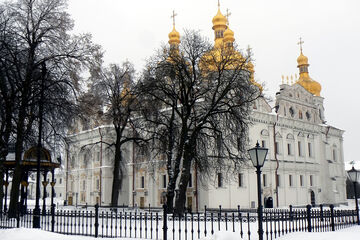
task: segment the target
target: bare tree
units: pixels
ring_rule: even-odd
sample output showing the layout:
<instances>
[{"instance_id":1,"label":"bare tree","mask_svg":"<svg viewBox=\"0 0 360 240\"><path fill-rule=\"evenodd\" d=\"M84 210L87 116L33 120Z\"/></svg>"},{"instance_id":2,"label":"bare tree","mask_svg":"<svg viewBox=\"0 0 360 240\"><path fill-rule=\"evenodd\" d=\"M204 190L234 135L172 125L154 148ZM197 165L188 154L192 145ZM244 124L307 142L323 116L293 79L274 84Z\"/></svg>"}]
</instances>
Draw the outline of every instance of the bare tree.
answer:
<instances>
[{"instance_id":1,"label":"bare tree","mask_svg":"<svg viewBox=\"0 0 360 240\"><path fill-rule=\"evenodd\" d=\"M169 176L169 182L167 188L167 207L172 210L175 187L179 190L175 202L175 210L179 215L184 212L186 192L190 176L191 169L195 164L203 177L211 177L216 170L229 171L238 171L244 161L246 152L244 148L246 144L246 137L248 126L248 117L250 110L250 105L261 93L258 87L251 83L251 72L248 68L249 56L242 56L235 46L227 45L220 48L212 48L208 42L198 32L186 31L178 50L165 48L149 61L147 70L143 76L142 87L149 99L162 103L152 114L165 116L156 118L158 126L166 126L169 141L167 150L174 149L174 156L168 151L167 168Z\"/></svg>"},{"instance_id":2,"label":"bare tree","mask_svg":"<svg viewBox=\"0 0 360 240\"><path fill-rule=\"evenodd\" d=\"M10 57L11 50L13 51L16 46L11 38L8 33L8 27L9 19L4 13L5 10L1 6L0 11L0 209L2 209L3 205L2 206L4 194L3 189L4 169L3 162L5 161L8 154L8 145L9 141L13 128L13 124L12 119L15 108L16 84L16 78L14 66L11 63L11 55Z\"/></svg>"},{"instance_id":3,"label":"bare tree","mask_svg":"<svg viewBox=\"0 0 360 240\"><path fill-rule=\"evenodd\" d=\"M93 78L91 89L94 98L101 99L104 110L105 119L113 124L115 132L115 137L114 142L106 144L115 149L114 159L113 178L111 197L111 206L117 206L124 175L124 165L127 161L123 157L123 151L122 149L125 144L131 141L139 142L145 140L137 134L133 134L137 132L137 123L135 115L138 104L134 90L135 86L135 71L133 65L128 62L124 62L121 66L112 63L108 68L101 68L93 72L92 78Z\"/></svg>"},{"instance_id":4,"label":"bare tree","mask_svg":"<svg viewBox=\"0 0 360 240\"><path fill-rule=\"evenodd\" d=\"M14 134L16 135L15 152L16 165L12 184L9 217L16 217L21 175L20 162L25 140L29 132L35 132L33 126L38 119L38 104L44 104L45 115L55 120L66 106L62 100L66 98L68 103L68 98L79 85L79 73L87 63L93 61L95 53L99 53L99 47L92 43L89 35L70 36L69 31L73 28L73 23L66 11L66 0L18 0L3 5L4 15L10 19L7 34L11 36L17 48L15 52L10 49L11 63L16 71L17 102L16 109L13 113L14 126ZM42 67L46 63L46 78L41 77ZM40 92L44 91L44 101L40 101ZM44 79L44 87L38 88ZM48 125L52 125L50 120ZM53 95L54 91L58 94Z\"/></svg>"}]
</instances>

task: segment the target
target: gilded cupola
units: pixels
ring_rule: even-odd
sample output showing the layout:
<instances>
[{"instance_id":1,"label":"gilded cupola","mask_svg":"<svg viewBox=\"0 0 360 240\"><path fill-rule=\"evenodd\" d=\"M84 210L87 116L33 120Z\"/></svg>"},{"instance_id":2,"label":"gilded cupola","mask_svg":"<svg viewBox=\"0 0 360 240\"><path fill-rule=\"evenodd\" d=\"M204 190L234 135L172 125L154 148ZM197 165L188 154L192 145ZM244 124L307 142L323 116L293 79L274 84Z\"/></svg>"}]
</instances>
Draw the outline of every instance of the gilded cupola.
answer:
<instances>
[{"instance_id":1,"label":"gilded cupola","mask_svg":"<svg viewBox=\"0 0 360 240\"><path fill-rule=\"evenodd\" d=\"M226 48L227 47L232 47L235 40L234 36L234 32L229 28L229 17L231 14L228 9L227 11L226 17L227 21L227 28L224 33L224 40L223 40Z\"/></svg>"},{"instance_id":2,"label":"gilded cupola","mask_svg":"<svg viewBox=\"0 0 360 240\"><path fill-rule=\"evenodd\" d=\"M178 45L180 44L180 36L179 32L176 31L175 26L175 16L177 15L173 10L173 13L171 17L173 18L173 29L168 35L169 39L168 43L170 44L170 48L173 49L178 49Z\"/></svg>"},{"instance_id":3,"label":"gilded cupola","mask_svg":"<svg viewBox=\"0 0 360 240\"><path fill-rule=\"evenodd\" d=\"M308 63L308 59L307 57L303 55L302 44L305 42L303 42L300 37L300 42L298 43L300 46L300 55L297 59L298 66L299 70L299 78L297 82L296 83L301 85L302 86L309 92L316 96L320 96L321 89L321 85L317 82L310 78L308 70L309 65Z\"/></svg>"},{"instance_id":4,"label":"gilded cupola","mask_svg":"<svg viewBox=\"0 0 360 240\"><path fill-rule=\"evenodd\" d=\"M212 29L214 30L215 38L215 47L222 47L223 43L224 35L224 33L227 28L227 18L221 13L220 8L220 3L218 0L218 11L216 15L216 16L213 17L212 21L213 25Z\"/></svg>"}]
</instances>

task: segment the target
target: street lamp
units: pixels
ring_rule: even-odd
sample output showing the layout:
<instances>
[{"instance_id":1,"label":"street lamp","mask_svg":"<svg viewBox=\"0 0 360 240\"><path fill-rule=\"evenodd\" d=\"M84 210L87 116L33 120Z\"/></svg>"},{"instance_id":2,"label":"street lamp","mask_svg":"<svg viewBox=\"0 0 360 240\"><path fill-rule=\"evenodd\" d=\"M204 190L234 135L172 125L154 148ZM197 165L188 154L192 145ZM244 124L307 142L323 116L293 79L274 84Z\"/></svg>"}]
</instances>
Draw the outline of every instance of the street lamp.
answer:
<instances>
[{"instance_id":1,"label":"street lamp","mask_svg":"<svg viewBox=\"0 0 360 240\"><path fill-rule=\"evenodd\" d=\"M355 202L357 218L357 224L360 225L359 212L358 202L357 197L357 193L356 184L359 180L360 176L360 172L354 168L354 165L351 170L347 171L348 175L349 178L352 183L353 181L354 192L355 198Z\"/></svg>"},{"instance_id":2,"label":"street lamp","mask_svg":"<svg viewBox=\"0 0 360 240\"><path fill-rule=\"evenodd\" d=\"M258 141L255 147L256 148L249 149L248 152L249 154L254 167L256 168L257 179L258 193L258 228L259 240L263 240L263 228L262 224L263 218L262 208L261 193L261 167L263 167L268 150L269 149L260 147Z\"/></svg>"}]
</instances>

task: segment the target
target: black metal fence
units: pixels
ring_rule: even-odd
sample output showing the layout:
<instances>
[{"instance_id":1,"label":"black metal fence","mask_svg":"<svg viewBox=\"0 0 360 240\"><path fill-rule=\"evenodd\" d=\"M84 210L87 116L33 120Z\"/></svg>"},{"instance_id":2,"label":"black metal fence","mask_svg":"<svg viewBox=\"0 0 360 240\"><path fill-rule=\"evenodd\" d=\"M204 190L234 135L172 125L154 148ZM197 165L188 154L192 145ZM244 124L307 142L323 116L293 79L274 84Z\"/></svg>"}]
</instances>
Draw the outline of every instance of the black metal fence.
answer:
<instances>
[{"instance_id":1,"label":"black metal fence","mask_svg":"<svg viewBox=\"0 0 360 240\"><path fill-rule=\"evenodd\" d=\"M187 240L199 239L214 234L219 231L229 231L233 232L243 239L257 239L257 214L250 211L240 209L229 211L225 211L220 208L210 210L205 208L205 212L187 213L181 217L166 213L165 211L156 212L134 209L127 209L123 208L119 211L116 211L95 206L84 210L48 210L45 214L41 215L41 229L58 233L72 235L78 235L100 237L119 237L153 239L183 239ZM335 210L331 204L329 208L313 208L309 205L306 209L293 209L290 205L289 209L265 209L263 216L264 239L275 239L281 236L289 233L302 231L313 232L334 231L338 229L347 227L357 223L357 215L356 210ZM0 221L0 228L10 228L21 227L32 228L33 220L33 211L29 210L22 216L20 216L16 219L9 219L6 214L1 214Z\"/></svg>"}]
</instances>

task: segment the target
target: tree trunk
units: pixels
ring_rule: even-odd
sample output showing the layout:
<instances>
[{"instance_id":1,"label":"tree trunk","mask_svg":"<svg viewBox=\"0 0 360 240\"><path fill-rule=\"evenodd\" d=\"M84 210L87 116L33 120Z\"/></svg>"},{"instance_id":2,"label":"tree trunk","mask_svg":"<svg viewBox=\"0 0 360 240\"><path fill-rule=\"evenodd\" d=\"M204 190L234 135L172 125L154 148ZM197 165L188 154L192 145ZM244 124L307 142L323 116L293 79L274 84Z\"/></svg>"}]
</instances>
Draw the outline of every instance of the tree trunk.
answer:
<instances>
[{"instance_id":1,"label":"tree trunk","mask_svg":"<svg viewBox=\"0 0 360 240\"><path fill-rule=\"evenodd\" d=\"M185 143L184 152L183 167L182 169L179 186L179 190L177 196L176 194L175 209L175 213L180 216L182 216L185 211L186 196L186 192L190 176L191 164L194 152L194 145L190 142L186 144Z\"/></svg>"},{"instance_id":2,"label":"tree trunk","mask_svg":"<svg viewBox=\"0 0 360 240\"><path fill-rule=\"evenodd\" d=\"M18 131L17 139L15 147L15 158L16 164L12 180L12 185L10 195L10 201L8 214L9 218L16 218L18 213L19 187L20 187L21 177L22 170L20 165L23 148L22 143L23 145L22 132L20 136L19 132Z\"/></svg>"},{"instance_id":3,"label":"tree trunk","mask_svg":"<svg viewBox=\"0 0 360 240\"><path fill-rule=\"evenodd\" d=\"M116 131L116 135L115 152L114 163L113 178L112 191L111 202L111 206L115 207L119 205L118 204L119 195L122 185L123 173L121 168L122 162L121 140L121 136L120 129L115 127Z\"/></svg>"},{"instance_id":4,"label":"tree trunk","mask_svg":"<svg viewBox=\"0 0 360 240\"><path fill-rule=\"evenodd\" d=\"M182 133L182 137L179 145L174 164L171 162L173 161L172 156L168 156L168 160L167 167L169 179L167 187L166 203L167 207L167 212L171 213L172 212L174 211L174 202L176 183L177 180L180 172L180 167L181 159L183 154L184 144L185 143L187 134L186 127L183 127Z\"/></svg>"},{"instance_id":5,"label":"tree trunk","mask_svg":"<svg viewBox=\"0 0 360 240\"><path fill-rule=\"evenodd\" d=\"M4 171L3 164L3 160L0 156L0 212L4 211L3 210L3 204L4 192L3 188L4 190ZM5 200L6 202L6 199Z\"/></svg>"},{"instance_id":6,"label":"tree trunk","mask_svg":"<svg viewBox=\"0 0 360 240\"><path fill-rule=\"evenodd\" d=\"M166 194L167 200L166 204L167 206L167 211L170 212L168 213L173 212L174 208L173 206L174 204L174 198L175 194L174 194L176 186L176 182L180 172L180 167L182 152L182 150L179 150L176 157L174 167L169 170L171 171L168 170L169 177L169 181L167 187L167 196Z\"/></svg>"}]
</instances>

